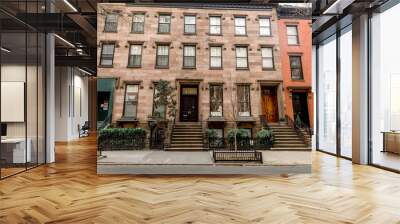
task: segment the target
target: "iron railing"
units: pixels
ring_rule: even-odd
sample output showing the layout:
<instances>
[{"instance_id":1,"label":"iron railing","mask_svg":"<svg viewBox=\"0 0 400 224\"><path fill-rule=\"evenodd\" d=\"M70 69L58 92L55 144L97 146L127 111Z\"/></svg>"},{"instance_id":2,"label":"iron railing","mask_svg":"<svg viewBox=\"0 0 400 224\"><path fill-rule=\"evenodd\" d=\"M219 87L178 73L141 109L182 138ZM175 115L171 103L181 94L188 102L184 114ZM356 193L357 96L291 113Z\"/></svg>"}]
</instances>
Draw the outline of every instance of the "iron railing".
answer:
<instances>
[{"instance_id":1,"label":"iron railing","mask_svg":"<svg viewBox=\"0 0 400 224\"><path fill-rule=\"evenodd\" d=\"M286 120L289 126L291 126L296 132L303 140L306 145L309 146L311 145L311 137L313 133L312 129L302 122L295 122L287 115L285 115Z\"/></svg>"},{"instance_id":2,"label":"iron railing","mask_svg":"<svg viewBox=\"0 0 400 224\"><path fill-rule=\"evenodd\" d=\"M272 146L272 142L264 139L252 138L237 138L236 150L269 150ZM213 151L220 150L224 150L235 151L235 146L234 142L230 139L224 138L209 138L207 142L208 142L208 149Z\"/></svg>"}]
</instances>

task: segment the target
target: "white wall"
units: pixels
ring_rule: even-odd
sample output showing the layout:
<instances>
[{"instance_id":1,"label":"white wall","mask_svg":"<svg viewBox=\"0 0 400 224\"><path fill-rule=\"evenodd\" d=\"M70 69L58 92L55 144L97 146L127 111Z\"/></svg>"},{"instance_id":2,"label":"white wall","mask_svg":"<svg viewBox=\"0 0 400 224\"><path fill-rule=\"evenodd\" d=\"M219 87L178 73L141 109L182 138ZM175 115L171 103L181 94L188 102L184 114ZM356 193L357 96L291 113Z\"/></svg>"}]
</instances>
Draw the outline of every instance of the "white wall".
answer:
<instances>
[{"instance_id":1,"label":"white wall","mask_svg":"<svg viewBox=\"0 0 400 224\"><path fill-rule=\"evenodd\" d=\"M85 121L88 121L88 78L84 76L80 71L75 68L69 67L56 67L55 100L55 127L56 125L55 138L56 141L67 141L79 138L78 125L83 125Z\"/></svg>"}]
</instances>

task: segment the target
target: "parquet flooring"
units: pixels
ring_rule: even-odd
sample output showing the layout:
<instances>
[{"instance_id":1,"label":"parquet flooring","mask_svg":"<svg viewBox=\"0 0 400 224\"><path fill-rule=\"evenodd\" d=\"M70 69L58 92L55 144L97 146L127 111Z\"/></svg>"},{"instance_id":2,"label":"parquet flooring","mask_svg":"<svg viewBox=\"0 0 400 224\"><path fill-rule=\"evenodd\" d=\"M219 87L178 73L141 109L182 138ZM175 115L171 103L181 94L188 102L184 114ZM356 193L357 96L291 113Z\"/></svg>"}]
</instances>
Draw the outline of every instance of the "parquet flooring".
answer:
<instances>
[{"instance_id":1,"label":"parquet flooring","mask_svg":"<svg viewBox=\"0 0 400 224\"><path fill-rule=\"evenodd\" d=\"M349 161L337 158L321 153L313 152L313 174L303 175L287 175L263 177L257 176L97 176L96 171L96 150L94 138L87 138L80 141L57 145L57 163L40 167L7 179L0 181L0 223L111 223L164 223L168 224L193 223L210 223L214 224L239 223L362 223L380 224L400 223L400 175L368 166L352 165Z\"/></svg>"}]
</instances>

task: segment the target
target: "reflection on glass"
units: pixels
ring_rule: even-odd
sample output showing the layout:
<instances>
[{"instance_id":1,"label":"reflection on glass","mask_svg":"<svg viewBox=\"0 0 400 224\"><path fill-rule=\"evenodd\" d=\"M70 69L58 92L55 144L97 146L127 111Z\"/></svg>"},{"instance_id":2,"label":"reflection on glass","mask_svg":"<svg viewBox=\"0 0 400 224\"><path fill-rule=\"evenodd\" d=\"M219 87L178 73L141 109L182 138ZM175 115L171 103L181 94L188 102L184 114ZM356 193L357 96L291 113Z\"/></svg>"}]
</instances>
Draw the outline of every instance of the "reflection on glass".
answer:
<instances>
[{"instance_id":1,"label":"reflection on glass","mask_svg":"<svg viewBox=\"0 0 400 224\"><path fill-rule=\"evenodd\" d=\"M371 22L372 26L372 56L371 105L372 137L372 163L378 165L393 169L400 170L400 102L399 98L400 94L400 70L398 58L398 53L400 49L398 42L400 38L400 33L392 27L397 27L400 16L400 6L399 4L386 11L373 17Z\"/></svg>"},{"instance_id":2,"label":"reflection on glass","mask_svg":"<svg viewBox=\"0 0 400 224\"><path fill-rule=\"evenodd\" d=\"M341 155L350 158L352 157L352 37L351 26L342 31L343 33L340 38L340 70L341 68L340 77L340 103L341 137Z\"/></svg>"},{"instance_id":3,"label":"reflection on glass","mask_svg":"<svg viewBox=\"0 0 400 224\"><path fill-rule=\"evenodd\" d=\"M318 62L319 66L318 77L318 118L319 132L318 139L319 149L325 151L332 153L336 153L336 42L335 35L319 46L318 51Z\"/></svg>"}]
</instances>

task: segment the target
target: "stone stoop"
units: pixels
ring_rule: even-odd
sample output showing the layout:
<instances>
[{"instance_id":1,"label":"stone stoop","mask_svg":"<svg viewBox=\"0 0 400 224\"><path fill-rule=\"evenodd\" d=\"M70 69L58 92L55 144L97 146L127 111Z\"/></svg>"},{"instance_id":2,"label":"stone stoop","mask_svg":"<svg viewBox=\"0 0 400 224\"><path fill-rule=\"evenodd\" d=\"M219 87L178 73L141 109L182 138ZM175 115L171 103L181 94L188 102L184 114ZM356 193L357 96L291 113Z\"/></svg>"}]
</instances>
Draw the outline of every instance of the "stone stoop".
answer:
<instances>
[{"instance_id":1,"label":"stone stoop","mask_svg":"<svg viewBox=\"0 0 400 224\"><path fill-rule=\"evenodd\" d=\"M200 123L190 122L180 123L176 123L172 131L172 137L171 142L169 147L164 150L171 151L201 151L205 150L203 146L203 131L202 127Z\"/></svg>"}]
</instances>

